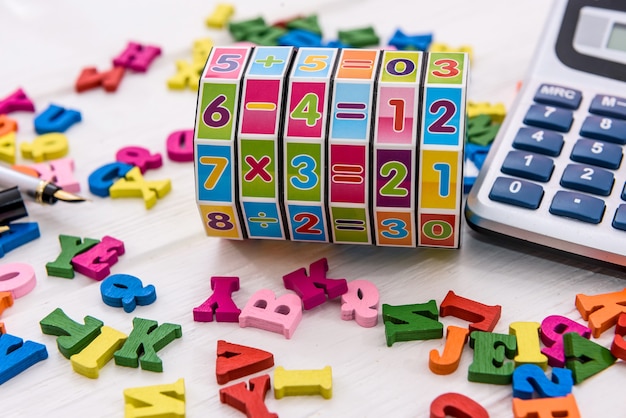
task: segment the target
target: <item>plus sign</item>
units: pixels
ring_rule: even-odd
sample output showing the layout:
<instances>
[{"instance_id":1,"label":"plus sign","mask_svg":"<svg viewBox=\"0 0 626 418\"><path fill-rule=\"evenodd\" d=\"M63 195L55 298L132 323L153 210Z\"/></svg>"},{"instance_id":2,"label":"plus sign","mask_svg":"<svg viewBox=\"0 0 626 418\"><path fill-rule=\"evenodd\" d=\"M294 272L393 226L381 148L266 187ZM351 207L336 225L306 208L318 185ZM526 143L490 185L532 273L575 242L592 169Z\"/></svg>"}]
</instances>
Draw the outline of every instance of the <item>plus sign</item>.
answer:
<instances>
[{"instance_id":1,"label":"plus sign","mask_svg":"<svg viewBox=\"0 0 626 418\"><path fill-rule=\"evenodd\" d=\"M275 60L275 56L271 55L270 55L263 59L257 59L254 63L263 64L264 68L270 68L272 65L277 64L281 64L285 61L284 60L278 59Z\"/></svg>"}]
</instances>

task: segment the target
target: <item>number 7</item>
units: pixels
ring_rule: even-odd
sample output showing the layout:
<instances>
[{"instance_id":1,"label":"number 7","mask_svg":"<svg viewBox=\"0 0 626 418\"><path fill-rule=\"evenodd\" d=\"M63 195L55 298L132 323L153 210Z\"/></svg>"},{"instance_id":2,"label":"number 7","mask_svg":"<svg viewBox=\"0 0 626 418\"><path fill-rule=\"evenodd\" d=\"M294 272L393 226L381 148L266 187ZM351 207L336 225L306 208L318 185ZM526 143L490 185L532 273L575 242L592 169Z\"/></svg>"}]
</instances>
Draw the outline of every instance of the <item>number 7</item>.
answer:
<instances>
[{"instance_id":1,"label":"number 7","mask_svg":"<svg viewBox=\"0 0 626 418\"><path fill-rule=\"evenodd\" d=\"M218 181L222 174L225 170L228 165L228 159L224 157L214 157L204 156L199 158L200 164L206 165L210 165L214 166L214 168L206 179L204 183L204 187L208 190L212 190L216 185Z\"/></svg>"}]
</instances>

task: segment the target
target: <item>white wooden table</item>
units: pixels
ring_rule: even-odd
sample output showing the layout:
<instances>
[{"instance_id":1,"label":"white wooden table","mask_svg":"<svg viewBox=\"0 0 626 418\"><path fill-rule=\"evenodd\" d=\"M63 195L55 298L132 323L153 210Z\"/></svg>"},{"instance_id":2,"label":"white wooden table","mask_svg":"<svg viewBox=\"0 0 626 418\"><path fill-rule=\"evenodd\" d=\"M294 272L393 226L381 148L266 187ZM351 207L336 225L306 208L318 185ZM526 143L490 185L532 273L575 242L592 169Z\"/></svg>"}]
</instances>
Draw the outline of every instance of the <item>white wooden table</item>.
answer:
<instances>
[{"instance_id":1,"label":"white wooden table","mask_svg":"<svg viewBox=\"0 0 626 418\"><path fill-rule=\"evenodd\" d=\"M6 0L0 3L0 98L22 87L41 112L52 103L81 111L83 120L66 132L82 193L93 200L87 204L44 207L28 202L29 221L38 222L42 237L4 255L0 263L29 263L36 271L37 287L1 314L9 334L46 345L49 357L0 386L0 416L108 417L124 415L123 389L185 381L187 416L210 416L237 417L243 414L220 402L215 375L216 341L220 339L273 352L276 364L289 369L319 369L329 364L333 372L333 397L328 401L319 396L274 398L272 390L266 398L268 409L284 417L428 417L431 401L444 392L460 392L484 406L492 417L512 416L512 387L468 382L467 373L474 351L466 345L458 371L445 377L433 374L428 367L428 351L443 348L446 339L397 343L387 348L382 320L373 328L361 328L353 321L341 321L339 299L306 312L292 339L254 328L240 328L237 324L193 322L192 309L211 296L210 276L239 276L242 288L232 298L242 308L254 292L266 288L284 295L282 276L326 256L331 278L366 279L378 285L382 304L399 305L442 300L448 291L490 305L502 305L502 316L494 331L507 334L511 321L538 321L553 313L584 323L574 304L577 293L598 294L624 289L623 273L542 251L517 247L465 231L461 250L403 249L261 241L236 242L205 237L195 202L193 163L176 163L166 157L165 141L172 131L193 128L196 92L168 90L165 80L175 73L175 59L190 59L192 41L209 36L220 46L233 43L228 32L206 28L204 21L216 3L191 0L176 2L148 0L103 2ZM398 1L246 1L237 1L235 21L262 16L269 22L300 15L317 14L327 40L336 38L337 30L373 26L385 44L397 27L410 34L434 32L435 40L453 45L472 45L474 52L469 100L510 103L529 63L550 5L544 1L506 2L487 0L434 2ZM56 337L41 333L39 321L58 307L79 323L87 314L128 335L134 316L182 325L182 336L158 352L165 370L159 373L107 364L95 380L76 374L56 346ZM112 273L130 274L157 288L157 302L128 313L102 303L99 283L78 273L74 279L46 276L45 264L59 255L58 234L100 239L107 234L124 242L126 252L112 268ZM87 177L97 168L114 160L117 149L135 144L163 154L163 167L146 173L146 179L171 179L173 190L148 211L140 199L105 199L89 194ZM160 46L163 51L146 74L128 73L114 95L99 89L79 94L72 87L81 70L89 65L105 70L130 40ZM624 364L620 362L572 389L583 417L619 416L623 411ZM18 144L34 140L33 113L19 112L10 115L19 122ZM445 316L443 325L468 326L465 321ZM612 328L596 341L608 347L612 337ZM18 163L29 163L18 156Z\"/></svg>"}]
</instances>

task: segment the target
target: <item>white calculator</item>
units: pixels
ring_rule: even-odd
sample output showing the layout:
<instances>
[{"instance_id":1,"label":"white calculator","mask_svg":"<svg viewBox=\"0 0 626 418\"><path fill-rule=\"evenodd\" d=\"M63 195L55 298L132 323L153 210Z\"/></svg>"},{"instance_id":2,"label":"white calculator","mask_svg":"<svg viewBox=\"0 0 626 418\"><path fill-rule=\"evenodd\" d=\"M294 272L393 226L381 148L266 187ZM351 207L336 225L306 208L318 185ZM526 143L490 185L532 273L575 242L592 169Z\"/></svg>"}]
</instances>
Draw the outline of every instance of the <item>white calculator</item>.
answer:
<instances>
[{"instance_id":1,"label":"white calculator","mask_svg":"<svg viewBox=\"0 0 626 418\"><path fill-rule=\"evenodd\" d=\"M474 186L468 196L465 209L466 220L473 229L488 231L626 267L626 163L624 156L626 144L626 0L557 0L548 19L531 67L515 102L507 115Z\"/></svg>"}]
</instances>

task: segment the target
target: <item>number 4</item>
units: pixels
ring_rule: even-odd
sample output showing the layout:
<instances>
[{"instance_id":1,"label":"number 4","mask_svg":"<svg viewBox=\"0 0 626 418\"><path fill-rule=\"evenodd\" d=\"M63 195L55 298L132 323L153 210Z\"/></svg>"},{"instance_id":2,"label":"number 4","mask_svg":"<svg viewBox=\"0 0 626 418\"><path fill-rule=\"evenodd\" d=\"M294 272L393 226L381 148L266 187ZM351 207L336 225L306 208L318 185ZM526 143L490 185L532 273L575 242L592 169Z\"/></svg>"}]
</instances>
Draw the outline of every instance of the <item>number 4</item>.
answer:
<instances>
[{"instance_id":1,"label":"number 4","mask_svg":"<svg viewBox=\"0 0 626 418\"><path fill-rule=\"evenodd\" d=\"M298 120L304 120L308 127L312 127L316 125L317 121L321 118L322 114L317 111L318 103L319 99L317 95L313 93L306 93L290 114L290 118Z\"/></svg>"}]
</instances>

